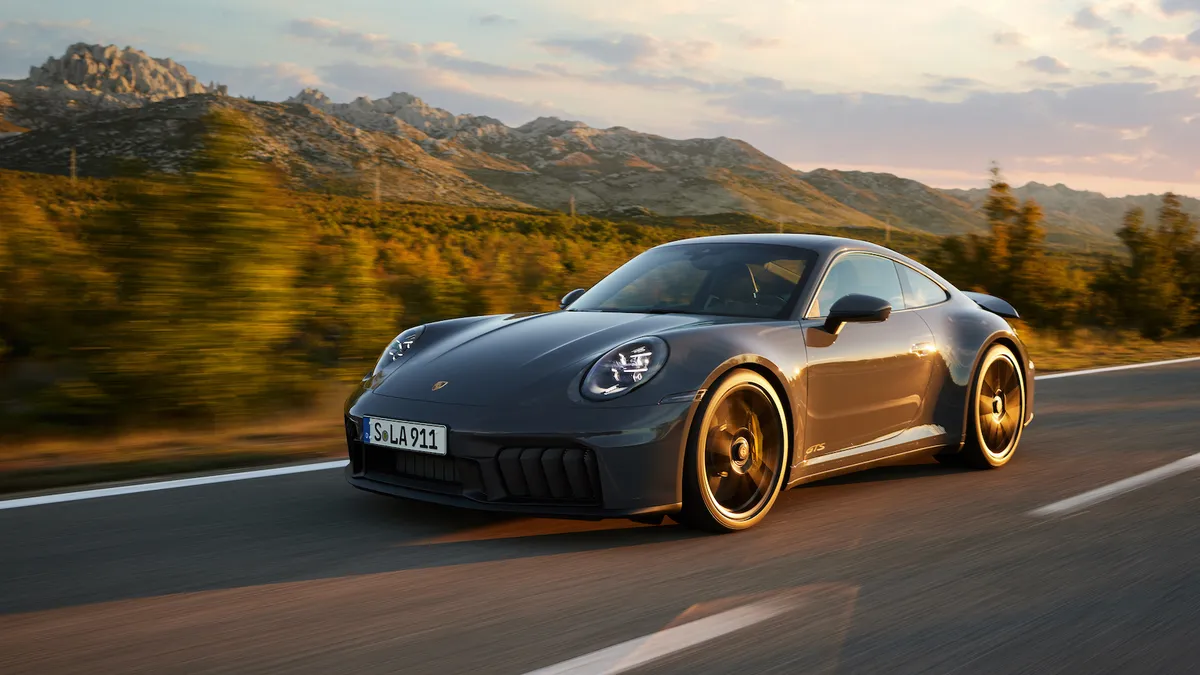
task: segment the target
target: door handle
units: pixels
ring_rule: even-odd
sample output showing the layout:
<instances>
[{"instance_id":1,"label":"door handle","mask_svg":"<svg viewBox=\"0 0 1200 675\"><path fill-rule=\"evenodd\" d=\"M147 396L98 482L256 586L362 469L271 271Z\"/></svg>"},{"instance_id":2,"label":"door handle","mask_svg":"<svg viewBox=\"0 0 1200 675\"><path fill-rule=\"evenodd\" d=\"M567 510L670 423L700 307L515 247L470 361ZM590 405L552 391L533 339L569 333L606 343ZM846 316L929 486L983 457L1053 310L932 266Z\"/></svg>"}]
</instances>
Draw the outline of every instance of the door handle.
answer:
<instances>
[{"instance_id":1,"label":"door handle","mask_svg":"<svg viewBox=\"0 0 1200 675\"><path fill-rule=\"evenodd\" d=\"M931 354L937 351L936 345L931 342L919 342L910 346L910 353L923 357Z\"/></svg>"}]
</instances>

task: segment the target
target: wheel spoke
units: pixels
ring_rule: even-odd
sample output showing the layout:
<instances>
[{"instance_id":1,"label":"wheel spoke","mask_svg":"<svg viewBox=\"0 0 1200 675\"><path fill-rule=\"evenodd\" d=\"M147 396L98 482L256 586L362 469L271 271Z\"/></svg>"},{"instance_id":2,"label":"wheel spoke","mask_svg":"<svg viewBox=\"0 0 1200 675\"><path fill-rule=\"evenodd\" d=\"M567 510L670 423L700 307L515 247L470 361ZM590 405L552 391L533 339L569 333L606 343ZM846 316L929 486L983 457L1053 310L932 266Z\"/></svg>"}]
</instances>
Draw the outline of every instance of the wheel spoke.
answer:
<instances>
[{"instance_id":1,"label":"wheel spoke","mask_svg":"<svg viewBox=\"0 0 1200 675\"><path fill-rule=\"evenodd\" d=\"M1001 387L1002 390L1007 393L1014 391L1018 381L1016 372L1011 363L1004 359L1003 363L1005 364L1003 369L1004 377Z\"/></svg>"},{"instance_id":2,"label":"wheel spoke","mask_svg":"<svg viewBox=\"0 0 1200 675\"><path fill-rule=\"evenodd\" d=\"M1003 434L1003 446L1001 450L1005 449L1015 435L1018 422L1015 416L1008 412L1005 416L1001 423Z\"/></svg>"},{"instance_id":3,"label":"wheel spoke","mask_svg":"<svg viewBox=\"0 0 1200 675\"><path fill-rule=\"evenodd\" d=\"M996 450L1001 440L1002 432L1000 424L993 418L990 424L988 446L994 451Z\"/></svg>"},{"instance_id":4,"label":"wheel spoke","mask_svg":"<svg viewBox=\"0 0 1200 675\"><path fill-rule=\"evenodd\" d=\"M985 416L990 416L992 413L992 398L981 395L977 398L978 404L978 414L981 418Z\"/></svg>"},{"instance_id":5,"label":"wheel spoke","mask_svg":"<svg viewBox=\"0 0 1200 675\"><path fill-rule=\"evenodd\" d=\"M748 469L746 474L750 479L756 490L763 490L769 485L770 481L774 476L773 471L763 463L759 462L754 464Z\"/></svg>"}]
</instances>

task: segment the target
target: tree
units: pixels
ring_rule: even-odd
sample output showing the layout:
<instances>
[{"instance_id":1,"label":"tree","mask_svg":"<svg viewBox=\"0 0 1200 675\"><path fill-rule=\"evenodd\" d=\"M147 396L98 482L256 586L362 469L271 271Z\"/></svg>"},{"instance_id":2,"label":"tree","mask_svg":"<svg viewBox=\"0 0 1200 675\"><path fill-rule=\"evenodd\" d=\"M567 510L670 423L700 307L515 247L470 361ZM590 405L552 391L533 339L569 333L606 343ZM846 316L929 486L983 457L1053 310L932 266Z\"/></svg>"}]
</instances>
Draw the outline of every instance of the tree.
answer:
<instances>
[{"instance_id":1,"label":"tree","mask_svg":"<svg viewBox=\"0 0 1200 675\"><path fill-rule=\"evenodd\" d=\"M1181 287L1178 263L1170 247L1178 235L1169 224L1164 225L1160 211L1160 228L1151 230L1145 226L1144 212L1138 207L1127 212L1117 234L1129 252L1129 263L1122 269L1110 265L1109 274L1117 278L1108 281L1108 287L1116 293L1115 302L1124 317L1135 325L1143 336L1157 341L1176 334L1193 322L1193 305ZM1169 199L1164 197L1164 207L1169 207Z\"/></svg>"},{"instance_id":2,"label":"tree","mask_svg":"<svg viewBox=\"0 0 1200 675\"><path fill-rule=\"evenodd\" d=\"M1011 186L1004 180L999 165L993 164L990 169L989 192L982 209L988 220L990 236L986 247L980 250L981 255L978 261L991 279L1000 285L993 291L1002 294L1007 293L1008 289L1005 283L1007 279L1010 251L1011 223L1019 214L1018 201L1011 191Z\"/></svg>"},{"instance_id":3,"label":"tree","mask_svg":"<svg viewBox=\"0 0 1200 675\"><path fill-rule=\"evenodd\" d=\"M77 239L62 231L28 195L18 179L4 178L0 180L0 276L0 342L16 356L26 355L51 360L67 356L72 350L91 346L92 337L86 329L103 321L112 301L110 278Z\"/></svg>"},{"instance_id":4,"label":"tree","mask_svg":"<svg viewBox=\"0 0 1200 675\"><path fill-rule=\"evenodd\" d=\"M1200 245L1197 241L1198 227L1197 221L1183 210L1180 198L1175 194L1168 192L1162 197L1162 204L1158 212L1158 224L1159 234L1162 244L1174 259L1178 282L1182 291L1189 299L1193 307L1200 306Z\"/></svg>"},{"instance_id":5,"label":"tree","mask_svg":"<svg viewBox=\"0 0 1200 675\"><path fill-rule=\"evenodd\" d=\"M309 233L291 216L277 182L266 166L246 158L251 128L243 116L220 110L205 117L206 137L191 170L178 180L164 179L143 183L112 213L98 235L99 245L116 274L122 311L106 335L110 354L94 363L99 376L120 401L138 401L139 413L156 412L205 419L254 408L262 398L299 394L294 369L287 367L285 349L294 334L298 303L295 287L301 252Z\"/></svg>"}]
</instances>

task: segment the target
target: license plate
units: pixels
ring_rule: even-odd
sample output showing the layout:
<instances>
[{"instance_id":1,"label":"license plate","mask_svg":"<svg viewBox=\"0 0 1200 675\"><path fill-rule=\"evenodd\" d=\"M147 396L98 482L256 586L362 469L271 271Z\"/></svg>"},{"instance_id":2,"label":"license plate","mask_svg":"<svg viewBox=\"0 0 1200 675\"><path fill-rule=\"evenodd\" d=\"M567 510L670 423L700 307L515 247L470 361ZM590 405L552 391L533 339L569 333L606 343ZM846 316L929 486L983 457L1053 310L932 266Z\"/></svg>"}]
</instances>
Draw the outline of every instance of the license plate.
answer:
<instances>
[{"instance_id":1,"label":"license plate","mask_svg":"<svg viewBox=\"0 0 1200 675\"><path fill-rule=\"evenodd\" d=\"M374 417L363 417L363 426L362 443L430 454L447 455L447 426L436 425Z\"/></svg>"}]
</instances>

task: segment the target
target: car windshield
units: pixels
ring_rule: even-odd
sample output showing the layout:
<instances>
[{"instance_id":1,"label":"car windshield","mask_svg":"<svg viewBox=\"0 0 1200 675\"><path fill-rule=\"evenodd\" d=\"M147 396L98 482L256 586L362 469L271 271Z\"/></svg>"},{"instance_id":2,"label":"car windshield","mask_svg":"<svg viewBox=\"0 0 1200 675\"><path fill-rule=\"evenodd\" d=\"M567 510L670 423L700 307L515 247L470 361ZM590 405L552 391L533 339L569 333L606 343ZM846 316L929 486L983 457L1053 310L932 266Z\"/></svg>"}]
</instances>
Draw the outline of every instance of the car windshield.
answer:
<instances>
[{"instance_id":1,"label":"car windshield","mask_svg":"<svg viewBox=\"0 0 1200 675\"><path fill-rule=\"evenodd\" d=\"M796 304L817 254L807 249L770 244L697 243L668 246L652 249L630 261L599 282L570 306L570 311L593 311L706 314L725 316L761 318L786 318Z\"/></svg>"}]
</instances>

